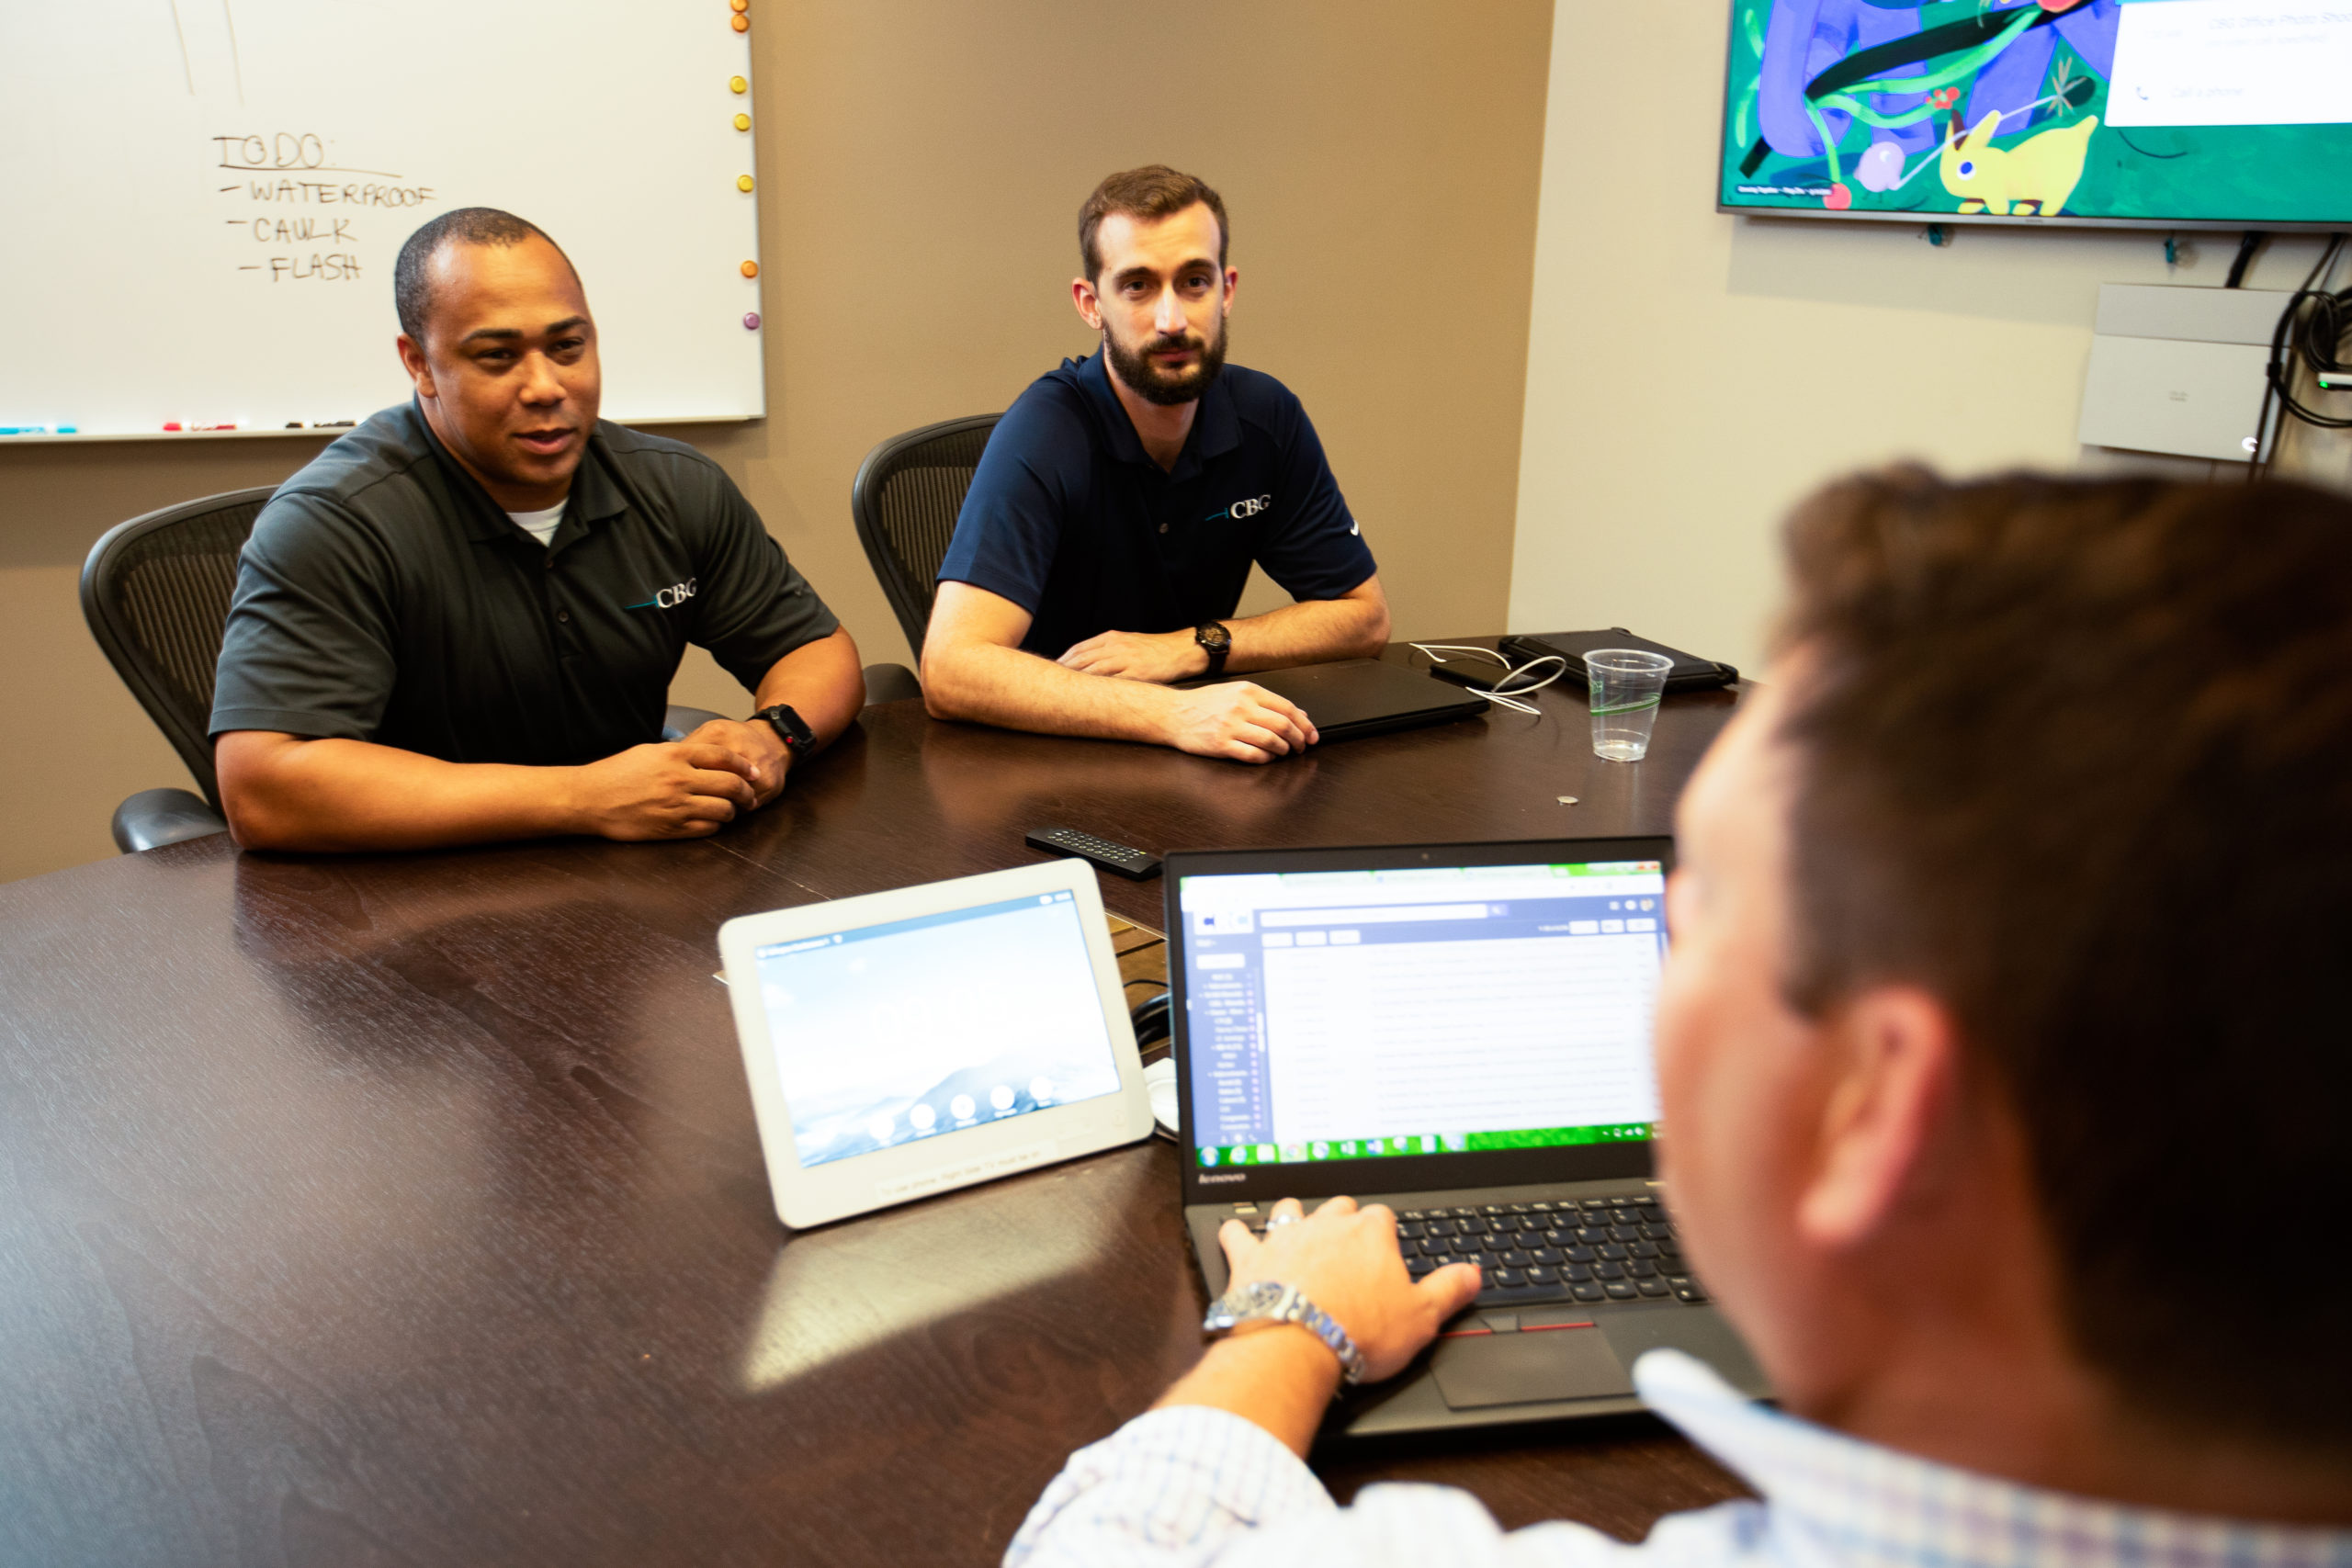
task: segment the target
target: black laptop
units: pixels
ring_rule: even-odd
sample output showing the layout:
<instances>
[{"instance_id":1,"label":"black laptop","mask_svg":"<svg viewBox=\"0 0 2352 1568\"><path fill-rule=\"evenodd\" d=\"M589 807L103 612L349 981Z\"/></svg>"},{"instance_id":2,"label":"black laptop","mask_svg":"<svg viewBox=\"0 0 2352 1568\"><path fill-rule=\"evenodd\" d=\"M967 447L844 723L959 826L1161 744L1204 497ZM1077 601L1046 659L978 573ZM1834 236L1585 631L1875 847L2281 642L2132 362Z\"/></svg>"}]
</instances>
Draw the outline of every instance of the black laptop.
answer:
<instances>
[{"instance_id":1,"label":"black laptop","mask_svg":"<svg viewBox=\"0 0 2352 1568\"><path fill-rule=\"evenodd\" d=\"M1229 675L1219 681L1247 680L1290 700L1307 714L1324 742L1450 721L1480 714L1489 705L1486 699L1416 670L1374 659L1361 659ZM1190 687L1220 682L1196 681L1180 683Z\"/></svg>"},{"instance_id":2,"label":"black laptop","mask_svg":"<svg viewBox=\"0 0 2352 1568\"><path fill-rule=\"evenodd\" d=\"M1270 1204L1288 1195L1313 1204L1340 1192L1394 1207L1408 1266L1417 1278L1454 1260L1478 1263L1486 1289L1415 1365L1392 1382L1347 1393L1330 1420L1341 1431L1365 1435L1607 1415L1637 1409L1629 1367L1645 1349L1672 1346L1702 1358L1744 1392L1764 1393L1762 1376L1690 1268L1651 1162L1657 1095L1650 1055L1651 1016L1666 940L1662 909L1672 840L1641 838L1431 846L1171 853L1165 862L1174 1050L1183 1114L1182 1196L1190 1240L1213 1297L1227 1284L1217 1229L1237 1216L1261 1229Z\"/></svg>"}]
</instances>

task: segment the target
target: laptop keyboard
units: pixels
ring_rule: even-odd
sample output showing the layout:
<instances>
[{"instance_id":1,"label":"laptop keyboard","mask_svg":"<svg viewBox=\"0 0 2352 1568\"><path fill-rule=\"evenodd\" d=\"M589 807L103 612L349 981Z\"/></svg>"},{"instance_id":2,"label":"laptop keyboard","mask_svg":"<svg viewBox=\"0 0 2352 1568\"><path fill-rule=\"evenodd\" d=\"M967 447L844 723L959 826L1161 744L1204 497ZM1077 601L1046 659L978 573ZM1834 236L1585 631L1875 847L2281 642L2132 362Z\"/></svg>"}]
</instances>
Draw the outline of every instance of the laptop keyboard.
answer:
<instances>
[{"instance_id":1,"label":"laptop keyboard","mask_svg":"<svg viewBox=\"0 0 2352 1568\"><path fill-rule=\"evenodd\" d=\"M1473 1263L1482 1270L1483 1285L1476 1304L1484 1307L1571 1301L1582 1303L1661 1301L1702 1303L1710 1298L1683 1258L1674 1224L1657 1199L1645 1195L1405 1210L1398 1212L1398 1241L1408 1271L1416 1280L1451 1263ZM1263 1235L1263 1213L1242 1214L1255 1234Z\"/></svg>"}]
</instances>

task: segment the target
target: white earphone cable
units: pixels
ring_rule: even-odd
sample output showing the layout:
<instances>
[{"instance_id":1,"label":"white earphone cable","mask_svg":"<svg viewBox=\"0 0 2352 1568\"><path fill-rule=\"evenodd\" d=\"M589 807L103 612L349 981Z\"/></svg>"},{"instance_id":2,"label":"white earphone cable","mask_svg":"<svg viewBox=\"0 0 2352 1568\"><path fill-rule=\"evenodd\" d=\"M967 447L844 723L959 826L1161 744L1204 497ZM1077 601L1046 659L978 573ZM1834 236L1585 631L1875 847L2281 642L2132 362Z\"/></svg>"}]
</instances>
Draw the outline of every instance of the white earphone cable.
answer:
<instances>
[{"instance_id":1,"label":"white earphone cable","mask_svg":"<svg viewBox=\"0 0 2352 1568\"><path fill-rule=\"evenodd\" d=\"M1437 664L1451 662L1442 653L1474 654L1503 665L1506 672L1492 689L1468 688L1491 702L1530 715L1541 716L1540 708L1514 698L1537 691L1559 680L1566 672L1566 660L1559 655L1546 655L1514 667L1498 650L1472 645L1454 645L1411 643L1408 645ZM1521 680L1545 663L1558 666L1540 680Z\"/></svg>"}]
</instances>

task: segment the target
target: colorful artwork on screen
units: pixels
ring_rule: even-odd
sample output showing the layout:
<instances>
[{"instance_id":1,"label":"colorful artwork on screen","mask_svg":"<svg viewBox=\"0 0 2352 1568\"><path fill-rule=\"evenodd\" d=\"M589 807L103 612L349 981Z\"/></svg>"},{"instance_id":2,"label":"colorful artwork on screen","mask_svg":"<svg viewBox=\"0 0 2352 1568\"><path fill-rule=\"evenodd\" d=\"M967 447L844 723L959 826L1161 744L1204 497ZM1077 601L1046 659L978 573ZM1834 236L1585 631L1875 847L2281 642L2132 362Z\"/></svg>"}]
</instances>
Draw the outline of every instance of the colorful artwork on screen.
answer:
<instances>
[{"instance_id":1,"label":"colorful artwork on screen","mask_svg":"<svg viewBox=\"0 0 2352 1568\"><path fill-rule=\"evenodd\" d=\"M1734 0L1722 190L1725 207L1851 213L2193 222L2335 222L2352 217L2352 184L2341 175L2352 146L2352 10L2276 0Z\"/></svg>"}]
</instances>

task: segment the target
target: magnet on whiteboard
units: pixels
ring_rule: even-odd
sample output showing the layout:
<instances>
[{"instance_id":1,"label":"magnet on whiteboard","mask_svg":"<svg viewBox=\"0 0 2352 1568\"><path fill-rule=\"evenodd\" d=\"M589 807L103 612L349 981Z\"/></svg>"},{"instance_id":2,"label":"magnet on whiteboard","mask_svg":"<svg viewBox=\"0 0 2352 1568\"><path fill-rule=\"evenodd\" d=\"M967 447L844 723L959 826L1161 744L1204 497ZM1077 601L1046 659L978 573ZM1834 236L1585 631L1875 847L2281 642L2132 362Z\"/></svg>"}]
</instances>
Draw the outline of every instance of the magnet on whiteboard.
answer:
<instances>
[{"instance_id":1,"label":"magnet on whiteboard","mask_svg":"<svg viewBox=\"0 0 2352 1568\"><path fill-rule=\"evenodd\" d=\"M737 75L730 78L729 85L730 91L738 95L745 94L748 89L748 82L742 75Z\"/></svg>"},{"instance_id":2,"label":"magnet on whiteboard","mask_svg":"<svg viewBox=\"0 0 2352 1568\"><path fill-rule=\"evenodd\" d=\"M743 324L747 330L757 330L761 322L761 318L757 312L749 312L743 318Z\"/></svg>"},{"instance_id":3,"label":"magnet on whiteboard","mask_svg":"<svg viewBox=\"0 0 2352 1568\"><path fill-rule=\"evenodd\" d=\"M741 271L743 276L747 278L756 277L759 270L758 264L753 260L746 260L741 264Z\"/></svg>"},{"instance_id":4,"label":"magnet on whiteboard","mask_svg":"<svg viewBox=\"0 0 2352 1568\"><path fill-rule=\"evenodd\" d=\"M752 191L754 187L753 177L747 174L740 176L736 183L739 190L747 193Z\"/></svg>"},{"instance_id":5,"label":"magnet on whiteboard","mask_svg":"<svg viewBox=\"0 0 2352 1568\"><path fill-rule=\"evenodd\" d=\"M733 117L733 127L740 131L748 131L751 127L751 119L747 114L739 113Z\"/></svg>"},{"instance_id":6,"label":"magnet on whiteboard","mask_svg":"<svg viewBox=\"0 0 2352 1568\"><path fill-rule=\"evenodd\" d=\"M748 31L750 24L747 15L739 13L731 17L732 28L740 33Z\"/></svg>"},{"instance_id":7,"label":"magnet on whiteboard","mask_svg":"<svg viewBox=\"0 0 2352 1568\"><path fill-rule=\"evenodd\" d=\"M740 14L748 12L749 0L729 0L730 9L734 12Z\"/></svg>"}]
</instances>

